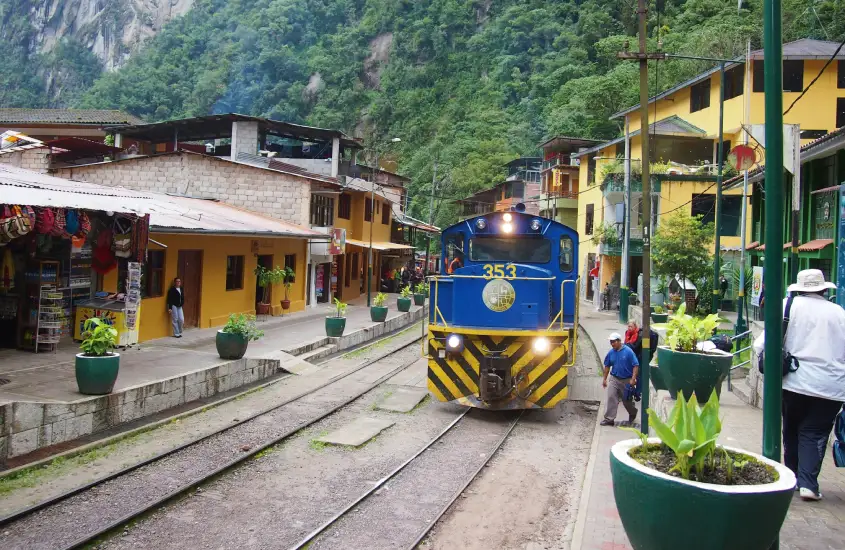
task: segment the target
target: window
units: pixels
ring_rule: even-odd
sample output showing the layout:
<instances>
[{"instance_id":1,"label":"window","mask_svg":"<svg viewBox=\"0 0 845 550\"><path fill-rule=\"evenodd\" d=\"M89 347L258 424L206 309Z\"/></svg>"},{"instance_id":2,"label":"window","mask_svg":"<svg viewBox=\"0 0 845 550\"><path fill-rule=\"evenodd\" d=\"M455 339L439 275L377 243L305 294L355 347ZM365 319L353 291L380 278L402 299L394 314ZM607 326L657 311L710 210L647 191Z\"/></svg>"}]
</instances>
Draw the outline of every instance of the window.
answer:
<instances>
[{"instance_id":1,"label":"window","mask_svg":"<svg viewBox=\"0 0 845 550\"><path fill-rule=\"evenodd\" d=\"M574 265L574 244L572 238L567 236L560 237L560 245L559 260L560 270L565 273L573 271Z\"/></svg>"},{"instance_id":2,"label":"window","mask_svg":"<svg viewBox=\"0 0 845 550\"><path fill-rule=\"evenodd\" d=\"M836 113L836 127L839 128L845 126L845 98L837 98Z\"/></svg>"},{"instance_id":3,"label":"window","mask_svg":"<svg viewBox=\"0 0 845 550\"><path fill-rule=\"evenodd\" d=\"M292 271L296 272L296 254L286 254L284 258L284 266L289 267Z\"/></svg>"},{"instance_id":4,"label":"window","mask_svg":"<svg viewBox=\"0 0 845 550\"><path fill-rule=\"evenodd\" d=\"M320 227L328 227L333 225L334 209L334 199L329 197L312 194L310 208L310 225Z\"/></svg>"},{"instance_id":5,"label":"window","mask_svg":"<svg viewBox=\"0 0 845 550\"><path fill-rule=\"evenodd\" d=\"M587 175L588 185L592 185L595 183L596 167L596 156L592 155L588 157L588 173Z\"/></svg>"},{"instance_id":6,"label":"window","mask_svg":"<svg viewBox=\"0 0 845 550\"><path fill-rule=\"evenodd\" d=\"M745 70L744 65L739 65L725 72L725 82L724 99L727 100L737 97L743 94L744 88L744 82Z\"/></svg>"},{"instance_id":7,"label":"window","mask_svg":"<svg viewBox=\"0 0 845 550\"><path fill-rule=\"evenodd\" d=\"M728 154L729 156L732 146L731 140L723 140L722 156L722 160L723 164L727 164ZM718 158L717 161L718 163Z\"/></svg>"},{"instance_id":8,"label":"window","mask_svg":"<svg viewBox=\"0 0 845 550\"><path fill-rule=\"evenodd\" d=\"M446 250L443 255L444 263L443 273L451 273L449 267L454 259L457 257L463 266L464 255L463 254L465 236L463 232L458 232L448 235L446 238Z\"/></svg>"},{"instance_id":9,"label":"window","mask_svg":"<svg viewBox=\"0 0 845 550\"><path fill-rule=\"evenodd\" d=\"M359 253L354 253L352 256L352 274L353 272L356 278L359 276Z\"/></svg>"},{"instance_id":10,"label":"window","mask_svg":"<svg viewBox=\"0 0 845 550\"><path fill-rule=\"evenodd\" d=\"M804 64L803 60L787 60L783 62L783 91L788 92L799 92L803 91L803 80Z\"/></svg>"},{"instance_id":11,"label":"window","mask_svg":"<svg viewBox=\"0 0 845 550\"><path fill-rule=\"evenodd\" d=\"M226 291L243 289L244 261L244 256L227 256L226 275Z\"/></svg>"},{"instance_id":12,"label":"window","mask_svg":"<svg viewBox=\"0 0 845 550\"><path fill-rule=\"evenodd\" d=\"M837 72L837 88L841 89L845 88L845 62L841 61L836 62L838 67Z\"/></svg>"},{"instance_id":13,"label":"window","mask_svg":"<svg viewBox=\"0 0 845 550\"><path fill-rule=\"evenodd\" d=\"M721 225L721 231L723 236L739 236L742 201L742 196L727 196L723 195L722 200ZM701 221L704 225L715 221L716 201L716 194L699 194L693 196L691 213L693 216L702 215Z\"/></svg>"},{"instance_id":14,"label":"window","mask_svg":"<svg viewBox=\"0 0 845 550\"><path fill-rule=\"evenodd\" d=\"M347 194L341 194L339 198L338 211L338 218L349 220L351 219L351 195Z\"/></svg>"},{"instance_id":15,"label":"window","mask_svg":"<svg viewBox=\"0 0 845 550\"><path fill-rule=\"evenodd\" d=\"M763 60L753 61L753 92L764 92L765 85L764 70L764 64Z\"/></svg>"},{"instance_id":16,"label":"window","mask_svg":"<svg viewBox=\"0 0 845 550\"><path fill-rule=\"evenodd\" d=\"M690 104L690 112L693 113L708 108L710 105L710 100L711 80L709 79L694 85L691 87Z\"/></svg>"},{"instance_id":17,"label":"window","mask_svg":"<svg viewBox=\"0 0 845 550\"><path fill-rule=\"evenodd\" d=\"M381 222L385 225L389 225L390 223L390 213L391 209L387 203L385 203L384 207L381 212L382 218Z\"/></svg>"},{"instance_id":18,"label":"window","mask_svg":"<svg viewBox=\"0 0 845 550\"><path fill-rule=\"evenodd\" d=\"M372 215L373 201L369 197L365 199L365 207L364 220L368 222L372 220Z\"/></svg>"},{"instance_id":19,"label":"window","mask_svg":"<svg viewBox=\"0 0 845 550\"><path fill-rule=\"evenodd\" d=\"M147 258L143 274L142 286L143 296L147 298L159 297L163 295L164 281L165 251L161 250L148 250L147 254Z\"/></svg>"},{"instance_id":20,"label":"window","mask_svg":"<svg viewBox=\"0 0 845 550\"><path fill-rule=\"evenodd\" d=\"M585 234L589 235L593 235L594 215L594 204L586 204L585 227Z\"/></svg>"},{"instance_id":21,"label":"window","mask_svg":"<svg viewBox=\"0 0 845 550\"><path fill-rule=\"evenodd\" d=\"M351 280L352 264L351 260L354 255L352 254L348 254L345 256L344 267L344 286L349 288Z\"/></svg>"},{"instance_id":22,"label":"window","mask_svg":"<svg viewBox=\"0 0 845 550\"><path fill-rule=\"evenodd\" d=\"M498 261L507 262L548 264L551 259L551 241L544 238L524 238L476 237L470 239L469 245L470 249L470 257L471 261L484 262Z\"/></svg>"}]
</instances>

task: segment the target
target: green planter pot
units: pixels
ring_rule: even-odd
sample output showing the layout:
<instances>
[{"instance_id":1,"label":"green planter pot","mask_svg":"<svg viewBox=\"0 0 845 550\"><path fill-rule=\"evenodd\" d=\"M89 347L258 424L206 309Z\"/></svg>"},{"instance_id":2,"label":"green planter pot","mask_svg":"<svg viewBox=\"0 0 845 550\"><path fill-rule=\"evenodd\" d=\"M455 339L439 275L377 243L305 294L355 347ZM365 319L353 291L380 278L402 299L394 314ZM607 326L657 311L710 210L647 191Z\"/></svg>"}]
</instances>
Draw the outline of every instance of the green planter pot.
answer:
<instances>
[{"instance_id":1,"label":"green planter pot","mask_svg":"<svg viewBox=\"0 0 845 550\"><path fill-rule=\"evenodd\" d=\"M650 379L651 383L656 390L666 390L668 389L664 380L663 375L658 365L651 364L650 369Z\"/></svg>"},{"instance_id":2,"label":"green planter pot","mask_svg":"<svg viewBox=\"0 0 845 550\"><path fill-rule=\"evenodd\" d=\"M658 362L666 388L673 396L677 395L678 391L682 391L687 400L695 393L700 402L705 402L710 396L714 388L719 396L721 387L729 372L733 361L733 356L728 353L715 350L706 354L674 351L665 346L659 346L657 352Z\"/></svg>"},{"instance_id":3,"label":"green planter pot","mask_svg":"<svg viewBox=\"0 0 845 550\"><path fill-rule=\"evenodd\" d=\"M397 298L397 304L398 310L402 312L408 312L410 309L412 303L411 298Z\"/></svg>"},{"instance_id":4,"label":"green planter pot","mask_svg":"<svg viewBox=\"0 0 845 550\"><path fill-rule=\"evenodd\" d=\"M650 308L650 314L654 314L655 312L656 305L651 305Z\"/></svg>"},{"instance_id":5,"label":"green planter pot","mask_svg":"<svg viewBox=\"0 0 845 550\"><path fill-rule=\"evenodd\" d=\"M725 449L749 455L775 469L779 478L773 483L761 485L728 486L708 484L685 480L667 475L642 465L628 455L628 450L641 444L639 440L624 440L612 446L610 461L614 495L618 512L633 550L768 550L777 537L793 497L795 477L785 466L748 451L726 447ZM660 442L656 437L649 442Z\"/></svg>"},{"instance_id":6,"label":"green planter pot","mask_svg":"<svg viewBox=\"0 0 845 550\"><path fill-rule=\"evenodd\" d=\"M657 313L651 313L651 318L653 322L658 323L664 323L668 321L668 313L659 314Z\"/></svg>"},{"instance_id":7,"label":"green planter pot","mask_svg":"<svg viewBox=\"0 0 845 550\"><path fill-rule=\"evenodd\" d=\"M244 355L249 344L249 340L239 334L222 332L222 330L218 330L216 337L216 348L221 359L234 360L241 359Z\"/></svg>"},{"instance_id":8,"label":"green planter pot","mask_svg":"<svg viewBox=\"0 0 845 550\"><path fill-rule=\"evenodd\" d=\"M326 317L325 321L326 335L330 337L341 337L344 331L346 323L346 317Z\"/></svg>"},{"instance_id":9,"label":"green planter pot","mask_svg":"<svg viewBox=\"0 0 845 550\"><path fill-rule=\"evenodd\" d=\"M388 307L384 306L373 306L370 308L371 316L371 320L374 322L385 322L388 312Z\"/></svg>"},{"instance_id":10,"label":"green planter pot","mask_svg":"<svg viewBox=\"0 0 845 550\"><path fill-rule=\"evenodd\" d=\"M419 306L423 306L425 302L426 295L424 294L419 294L415 293L413 296L413 300L415 305Z\"/></svg>"},{"instance_id":11,"label":"green planter pot","mask_svg":"<svg viewBox=\"0 0 845 550\"><path fill-rule=\"evenodd\" d=\"M112 392L119 372L119 354L114 353L110 355L97 357L87 356L83 354L77 354L75 360L75 373L79 392L86 395L104 395Z\"/></svg>"}]
</instances>

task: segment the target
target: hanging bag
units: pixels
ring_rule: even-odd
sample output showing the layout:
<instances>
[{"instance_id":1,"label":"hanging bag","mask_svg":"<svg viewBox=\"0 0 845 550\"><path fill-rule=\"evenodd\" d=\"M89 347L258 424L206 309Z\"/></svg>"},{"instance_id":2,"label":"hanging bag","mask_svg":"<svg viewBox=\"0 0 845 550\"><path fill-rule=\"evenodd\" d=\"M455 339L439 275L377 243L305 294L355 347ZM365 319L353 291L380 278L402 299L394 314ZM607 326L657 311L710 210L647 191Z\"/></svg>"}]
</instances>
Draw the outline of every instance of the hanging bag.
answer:
<instances>
[{"instance_id":1,"label":"hanging bag","mask_svg":"<svg viewBox=\"0 0 845 550\"><path fill-rule=\"evenodd\" d=\"M65 230L67 235L72 236L78 233L80 226L78 213L74 210L67 210L66 217L66 226Z\"/></svg>"},{"instance_id":2,"label":"hanging bag","mask_svg":"<svg viewBox=\"0 0 845 550\"><path fill-rule=\"evenodd\" d=\"M782 377L786 377L789 373L797 371L800 366L799 360L790 353L785 350L785 343L792 305L795 296L791 294L788 298L782 322L782 331L783 336L782 343ZM758 358L758 370L761 374L764 373L764 355L762 352Z\"/></svg>"},{"instance_id":3,"label":"hanging bag","mask_svg":"<svg viewBox=\"0 0 845 550\"><path fill-rule=\"evenodd\" d=\"M53 210L49 208L41 208L36 211L36 225L35 227L36 233L42 234L51 234L55 222Z\"/></svg>"},{"instance_id":4,"label":"hanging bag","mask_svg":"<svg viewBox=\"0 0 845 550\"><path fill-rule=\"evenodd\" d=\"M14 239L22 236L28 233L31 229L27 220L21 214L19 207L11 207L7 205L3 207L2 217L0 217L0 242L8 242Z\"/></svg>"},{"instance_id":5,"label":"hanging bag","mask_svg":"<svg viewBox=\"0 0 845 550\"><path fill-rule=\"evenodd\" d=\"M78 237L85 238L90 232L91 228L91 224L90 219L86 212L80 210L79 215L79 230L74 234Z\"/></svg>"},{"instance_id":6,"label":"hanging bag","mask_svg":"<svg viewBox=\"0 0 845 550\"><path fill-rule=\"evenodd\" d=\"M50 234L57 237L61 237L65 235L66 221L66 216L64 208L57 208L54 212L54 223L52 228Z\"/></svg>"},{"instance_id":7,"label":"hanging bag","mask_svg":"<svg viewBox=\"0 0 845 550\"><path fill-rule=\"evenodd\" d=\"M836 417L834 428L834 434L836 439L834 442L832 452L835 465L840 468L845 467L845 408L842 408Z\"/></svg>"}]
</instances>

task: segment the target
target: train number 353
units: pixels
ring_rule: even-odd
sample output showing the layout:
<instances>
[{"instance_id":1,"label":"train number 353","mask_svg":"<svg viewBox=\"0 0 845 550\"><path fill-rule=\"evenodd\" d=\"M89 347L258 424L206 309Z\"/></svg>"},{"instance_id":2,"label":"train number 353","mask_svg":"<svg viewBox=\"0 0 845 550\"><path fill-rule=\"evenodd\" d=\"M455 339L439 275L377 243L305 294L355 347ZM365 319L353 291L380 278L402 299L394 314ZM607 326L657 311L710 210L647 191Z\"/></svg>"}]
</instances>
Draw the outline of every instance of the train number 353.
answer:
<instances>
[{"instance_id":1,"label":"train number 353","mask_svg":"<svg viewBox=\"0 0 845 550\"><path fill-rule=\"evenodd\" d=\"M517 271L516 266L512 264L503 266L503 265L486 264L483 266L484 272L484 279L490 279L497 278L512 279L516 278Z\"/></svg>"}]
</instances>

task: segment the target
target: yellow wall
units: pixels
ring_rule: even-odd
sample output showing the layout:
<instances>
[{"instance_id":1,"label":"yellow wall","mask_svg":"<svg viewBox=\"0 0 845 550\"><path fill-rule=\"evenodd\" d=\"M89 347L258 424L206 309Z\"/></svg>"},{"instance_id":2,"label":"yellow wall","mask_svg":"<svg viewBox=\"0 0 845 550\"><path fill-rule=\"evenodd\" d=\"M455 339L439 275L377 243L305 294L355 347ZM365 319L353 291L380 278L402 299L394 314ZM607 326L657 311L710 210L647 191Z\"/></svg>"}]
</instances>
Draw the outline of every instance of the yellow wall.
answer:
<instances>
[{"instance_id":1,"label":"yellow wall","mask_svg":"<svg viewBox=\"0 0 845 550\"><path fill-rule=\"evenodd\" d=\"M306 260L306 241L286 238L266 238L172 235L152 233L151 238L167 246L165 250L164 296L143 299L139 340L144 341L171 335L170 320L166 310L166 293L173 279L177 276L179 250L199 250L203 251L202 280L201 289L185 288L186 292L200 292L199 329L224 325L230 313L255 313L256 281L253 272L257 264L257 255L273 255L273 265L283 266L285 254L296 254L296 278L289 295L291 301L290 312L300 311L305 308ZM226 260L229 255L243 255L245 260L243 289L226 291ZM275 315L281 312L280 302L284 295L284 287L280 284L273 287L272 294ZM162 249L150 243L151 250ZM257 251L253 249L253 242L258 244ZM116 281L116 269L113 275Z\"/></svg>"}]
</instances>

